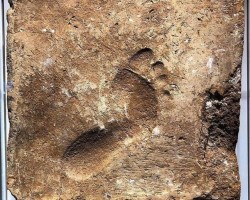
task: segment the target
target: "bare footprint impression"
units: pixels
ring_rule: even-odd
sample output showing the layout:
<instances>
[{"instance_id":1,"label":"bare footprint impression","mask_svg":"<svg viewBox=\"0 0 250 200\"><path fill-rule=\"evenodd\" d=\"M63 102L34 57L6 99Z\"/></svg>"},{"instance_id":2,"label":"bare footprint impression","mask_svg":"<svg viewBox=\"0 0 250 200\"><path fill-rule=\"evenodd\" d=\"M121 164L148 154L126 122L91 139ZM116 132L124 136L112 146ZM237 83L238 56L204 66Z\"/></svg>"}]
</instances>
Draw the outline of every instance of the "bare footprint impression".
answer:
<instances>
[{"instance_id":1,"label":"bare footprint impression","mask_svg":"<svg viewBox=\"0 0 250 200\"><path fill-rule=\"evenodd\" d=\"M158 103L157 94L168 94L164 89L164 87L167 83L167 71L161 61L155 61L153 51L149 48L144 48L135 53L128 61L127 67L119 69L112 83L112 91L120 91L119 95L124 95L128 96L128 104L126 117L119 119L114 119L113 121L104 123L103 127L98 126L84 132L66 148L62 159L68 176L76 180L82 181L98 173L110 164L117 153L123 149L124 144L139 139L143 128L150 129L152 130L154 123L157 119Z\"/></svg>"}]
</instances>

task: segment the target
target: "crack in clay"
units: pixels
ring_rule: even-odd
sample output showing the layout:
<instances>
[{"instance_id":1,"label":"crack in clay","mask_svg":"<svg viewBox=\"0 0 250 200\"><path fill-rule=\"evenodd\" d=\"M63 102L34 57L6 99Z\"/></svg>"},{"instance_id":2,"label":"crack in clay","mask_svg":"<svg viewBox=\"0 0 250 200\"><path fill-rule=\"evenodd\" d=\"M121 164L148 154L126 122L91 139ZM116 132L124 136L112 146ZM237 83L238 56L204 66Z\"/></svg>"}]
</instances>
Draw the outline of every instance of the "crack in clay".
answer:
<instances>
[{"instance_id":1,"label":"crack in clay","mask_svg":"<svg viewBox=\"0 0 250 200\"><path fill-rule=\"evenodd\" d=\"M205 125L206 123L207 128L207 132L204 138L204 153L208 147L213 147L217 146L218 147L223 146L230 150L234 151L237 140L239 125L238 119L239 117L239 104L235 104L235 102L239 102L240 98L240 79L237 79L239 81L235 81L237 77L239 76L240 72L240 68L237 68L235 72L232 74L227 82L227 87L224 92L217 88L211 88L207 93L207 100L206 100L203 108L204 112L203 121Z\"/></svg>"}]
</instances>

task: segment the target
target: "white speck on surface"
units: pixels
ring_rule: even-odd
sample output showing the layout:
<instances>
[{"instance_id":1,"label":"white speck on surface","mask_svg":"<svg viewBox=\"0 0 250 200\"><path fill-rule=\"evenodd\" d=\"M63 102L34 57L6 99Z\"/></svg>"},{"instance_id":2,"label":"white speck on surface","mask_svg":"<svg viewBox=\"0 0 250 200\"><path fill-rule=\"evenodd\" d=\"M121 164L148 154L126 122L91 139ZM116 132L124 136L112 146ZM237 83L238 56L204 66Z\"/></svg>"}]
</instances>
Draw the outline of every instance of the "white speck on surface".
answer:
<instances>
[{"instance_id":1,"label":"white speck on surface","mask_svg":"<svg viewBox=\"0 0 250 200\"><path fill-rule=\"evenodd\" d=\"M209 101L207 102L206 103L206 109L211 108L212 107L212 103L213 102Z\"/></svg>"},{"instance_id":2,"label":"white speck on surface","mask_svg":"<svg viewBox=\"0 0 250 200\"><path fill-rule=\"evenodd\" d=\"M226 161L225 159L223 163L227 166L228 166L228 164L227 159Z\"/></svg>"},{"instance_id":3,"label":"white speck on surface","mask_svg":"<svg viewBox=\"0 0 250 200\"><path fill-rule=\"evenodd\" d=\"M167 182L169 186L173 186L174 185L172 181L172 180L169 179Z\"/></svg>"},{"instance_id":4,"label":"white speck on surface","mask_svg":"<svg viewBox=\"0 0 250 200\"><path fill-rule=\"evenodd\" d=\"M235 77L228 81L231 82L229 83L236 84L241 81L241 75L240 71L237 71L237 73Z\"/></svg>"},{"instance_id":5,"label":"white speck on surface","mask_svg":"<svg viewBox=\"0 0 250 200\"><path fill-rule=\"evenodd\" d=\"M112 122L116 121L112 116L108 121L108 122Z\"/></svg>"},{"instance_id":6,"label":"white speck on surface","mask_svg":"<svg viewBox=\"0 0 250 200\"><path fill-rule=\"evenodd\" d=\"M47 67L48 67L53 64L53 59L51 58L47 58L43 63L44 66Z\"/></svg>"},{"instance_id":7,"label":"white speck on surface","mask_svg":"<svg viewBox=\"0 0 250 200\"><path fill-rule=\"evenodd\" d=\"M47 29L45 28L41 30L43 33L49 32L50 33L55 33L55 30L53 29Z\"/></svg>"},{"instance_id":8,"label":"white speck on surface","mask_svg":"<svg viewBox=\"0 0 250 200\"><path fill-rule=\"evenodd\" d=\"M221 52L225 52L227 50L223 49L218 49L214 52L218 53Z\"/></svg>"},{"instance_id":9,"label":"white speck on surface","mask_svg":"<svg viewBox=\"0 0 250 200\"><path fill-rule=\"evenodd\" d=\"M97 88L97 85L95 83L91 82L88 80L84 80L84 82L80 83L76 85L75 84L74 91L81 92L88 92Z\"/></svg>"},{"instance_id":10,"label":"white speck on surface","mask_svg":"<svg viewBox=\"0 0 250 200\"><path fill-rule=\"evenodd\" d=\"M98 127L99 126L101 130L105 129L105 126L103 122L99 121L98 123Z\"/></svg>"},{"instance_id":11,"label":"white speck on surface","mask_svg":"<svg viewBox=\"0 0 250 200\"><path fill-rule=\"evenodd\" d=\"M56 104L60 107L64 106L63 105L63 102L59 102Z\"/></svg>"},{"instance_id":12,"label":"white speck on surface","mask_svg":"<svg viewBox=\"0 0 250 200\"><path fill-rule=\"evenodd\" d=\"M101 96L99 99L98 107L98 111L101 113L105 113L107 110L108 109L107 104L107 100L105 96Z\"/></svg>"},{"instance_id":13,"label":"white speck on surface","mask_svg":"<svg viewBox=\"0 0 250 200\"><path fill-rule=\"evenodd\" d=\"M160 130L159 126L157 126L153 129L152 133L154 133L152 134L156 136L160 134Z\"/></svg>"},{"instance_id":14,"label":"white speck on surface","mask_svg":"<svg viewBox=\"0 0 250 200\"><path fill-rule=\"evenodd\" d=\"M233 33L234 38L235 37L237 37L241 34L240 33L238 29L235 29Z\"/></svg>"},{"instance_id":15,"label":"white speck on surface","mask_svg":"<svg viewBox=\"0 0 250 200\"><path fill-rule=\"evenodd\" d=\"M125 116L128 118L129 117L128 112L128 106L126 102L124 105Z\"/></svg>"},{"instance_id":16,"label":"white speck on surface","mask_svg":"<svg viewBox=\"0 0 250 200\"><path fill-rule=\"evenodd\" d=\"M122 180L118 179L116 180L116 184L118 184L118 185L122 184Z\"/></svg>"},{"instance_id":17,"label":"white speck on surface","mask_svg":"<svg viewBox=\"0 0 250 200\"><path fill-rule=\"evenodd\" d=\"M132 179L131 179L130 178L128 182L131 184L132 184L136 181Z\"/></svg>"},{"instance_id":18,"label":"white speck on surface","mask_svg":"<svg viewBox=\"0 0 250 200\"><path fill-rule=\"evenodd\" d=\"M111 197L112 196L108 193L105 193L104 196L105 199L110 199Z\"/></svg>"},{"instance_id":19,"label":"white speck on surface","mask_svg":"<svg viewBox=\"0 0 250 200\"><path fill-rule=\"evenodd\" d=\"M197 70L192 70L192 74L196 74Z\"/></svg>"},{"instance_id":20,"label":"white speck on surface","mask_svg":"<svg viewBox=\"0 0 250 200\"><path fill-rule=\"evenodd\" d=\"M189 63L190 62L193 61L193 57L192 56L188 58Z\"/></svg>"},{"instance_id":21,"label":"white speck on surface","mask_svg":"<svg viewBox=\"0 0 250 200\"><path fill-rule=\"evenodd\" d=\"M129 22L133 22L135 21L131 18L129 18Z\"/></svg>"},{"instance_id":22,"label":"white speck on surface","mask_svg":"<svg viewBox=\"0 0 250 200\"><path fill-rule=\"evenodd\" d=\"M207 63L207 68L208 66L209 70L211 70L213 66L213 62L215 60L211 57L210 56Z\"/></svg>"},{"instance_id":23,"label":"white speck on surface","mask_svg":"<svg viewBox=\"0 0 250 200\"><path fill-rule=\"evenodd\" d=\"M70 94L68 89L67 88L63 88L61 89L63 94L64 94L68 97L72 97L71 94Z\"/></svg>"}]
</instances>

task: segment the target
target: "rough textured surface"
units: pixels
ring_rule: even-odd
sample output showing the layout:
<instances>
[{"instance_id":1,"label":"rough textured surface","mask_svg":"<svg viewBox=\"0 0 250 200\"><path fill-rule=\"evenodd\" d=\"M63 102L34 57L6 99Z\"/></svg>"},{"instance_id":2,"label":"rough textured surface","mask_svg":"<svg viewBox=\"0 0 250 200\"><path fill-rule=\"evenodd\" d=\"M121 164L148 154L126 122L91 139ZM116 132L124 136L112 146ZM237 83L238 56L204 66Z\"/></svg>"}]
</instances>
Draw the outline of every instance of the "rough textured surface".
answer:
<instances>
[{"instance_id":1,"label":"rough textured surface","mask_svg":"<svg viewBox=\"0 0 250 200\"><path fill-rule=\"evenodd\" d=\"M243 23L243 0L225 0L221 1L205 0L198 1L190 0L139 0L135 1L121 0L114 1L87 0L14 0L9 15L9 32L8 36L9 54L8 62L9 74L9 110L11 129L8 152L9 188L18 200L90 200L115 199L210 200L238 200L240 191L237 163L234 150L237 139L239 107L240 75L239 66L241 62Z\"/></svg>"}]
</instances>

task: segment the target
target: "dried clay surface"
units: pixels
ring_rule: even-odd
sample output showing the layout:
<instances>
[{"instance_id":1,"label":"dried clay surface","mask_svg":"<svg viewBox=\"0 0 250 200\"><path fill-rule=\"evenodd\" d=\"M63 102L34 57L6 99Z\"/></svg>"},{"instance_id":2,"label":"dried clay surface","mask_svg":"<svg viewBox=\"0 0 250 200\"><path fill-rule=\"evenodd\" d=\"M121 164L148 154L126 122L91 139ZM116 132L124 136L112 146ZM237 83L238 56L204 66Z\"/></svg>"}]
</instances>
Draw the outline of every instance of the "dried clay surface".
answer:
<instances>
[{"instance_id":1,"label":"dried clay surface","mask_svg":"<svg viewBox=\"0 0 250 200\"><path fill-rule=\"evenodd\" d=\"M8 187L18 200L147 200L239 200L240 186L235 149L239 125L240 69L243 41L243 0L184 0L109 0L14 0L8 15L9 22L8 35L8 104L11 127L8 150Z\"/></svg>"}]
</instances>

